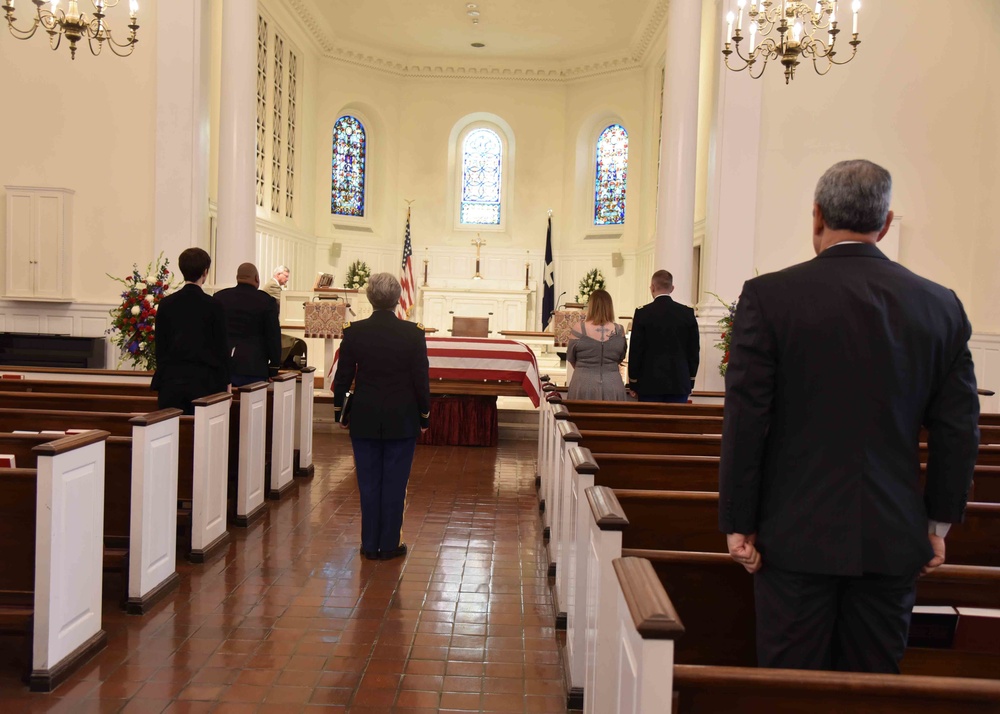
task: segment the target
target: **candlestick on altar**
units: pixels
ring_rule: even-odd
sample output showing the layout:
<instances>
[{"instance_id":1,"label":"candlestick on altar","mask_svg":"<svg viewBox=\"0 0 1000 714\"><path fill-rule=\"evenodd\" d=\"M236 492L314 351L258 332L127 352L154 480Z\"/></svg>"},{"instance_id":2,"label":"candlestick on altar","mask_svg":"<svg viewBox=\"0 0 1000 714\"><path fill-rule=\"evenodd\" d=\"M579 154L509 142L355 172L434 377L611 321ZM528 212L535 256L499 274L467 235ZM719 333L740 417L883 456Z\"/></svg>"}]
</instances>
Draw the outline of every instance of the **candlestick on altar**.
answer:
<instances>
[{"instance_id":1,"label":"candlestick on altar","mask_svg":"<svg viewBox=\"0 0 1000 714\"><path fill-rule=\"evenodd\" d=\"M423 261L423 286L427 287L428 281L428 266L429 260L425 258Z\"/></svg>"},{"instance_id":2,"label":"candlestick on altar","mask_svg":"<svg viewBox=\"0 0 1000 714\"><path fill-rule=\"evenodd\" d=\"M482 276L480 272L480 251L482 246L486 244L486 241L477 234L477 238L470 243L476 247L476 258L475 273L472 279L482 279Z\"/></svg>"},{"instance_id":3,"label":"candlestick on altar","mask_svg":"<svg viewBox=\"0 0 1000 714\"><path fill-rule=\"evenodd\" d=\"M526 262L525 279L525 287L526 291L529 287L530 271L530 262Z\"/></svg>"}]
</instances>

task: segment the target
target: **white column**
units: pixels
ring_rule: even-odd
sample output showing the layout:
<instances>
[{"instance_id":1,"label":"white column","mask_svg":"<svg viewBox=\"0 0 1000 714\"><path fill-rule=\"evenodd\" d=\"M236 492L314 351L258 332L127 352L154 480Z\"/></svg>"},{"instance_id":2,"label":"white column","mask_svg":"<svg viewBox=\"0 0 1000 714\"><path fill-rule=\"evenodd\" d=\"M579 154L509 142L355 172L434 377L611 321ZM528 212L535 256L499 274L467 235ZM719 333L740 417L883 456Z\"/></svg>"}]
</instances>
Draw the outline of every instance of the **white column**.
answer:
<instances>
[{"instance_id":1,"label":"white column","mask_svg":"<svg viewBox=\"0 0 1000 714\"><path fill-rule=\"evenodd\" d=\"M699 315L719 317L725 309L707 292L714 292L728 302L738 298L743 282L754 275L754 262L759 148L763 80L754 80L745 72L732 72L720 61L717 66L715 103L711 142L705 243L703 247L703 300L699 307ZM722 1L717 1L717 42L721 49L726 31Z\"/></svg>"},{"instance_id":2,"label":"white column","mask_svg":"<svg viewBox=\"0 0 1000 714\"><path fill-rule=\"evenodd\" d=\"M674 297L680 302L691 305L696 163L697 159L697 127L702 3L698 0L672 1L668 9L660 166L654 260L654 270L667 269L674 275Z\"/></svg>"},{"instance_id":3,"label":"white column","mask_svg":"<svg viewBox=\"0 0 1000 714\"><path fill-rule=\"evenodd\" d=\"M754 80L745 72L732 72L720 61L715 72L714 115L712 123L705 241L702 250L702 301L698 306L698 316L702 326L702 365L695 389L718 391L724 390L724 381L717 369L722 355L714 346L720 337L716 322L726 313L726 307L709 293L715 293L728 304L738 298L744 281L754 276L757 188L762 92L762 80ZM721 49L726 33L723 2L716 0L716 42Z\"/></svg>"},{"instance_id":4,"label":"white column","mask_svg":"<svg viewBox=\"0 0 1000 714\"><path fill-rule=\"evenodd\" d=\"M237 266L242 262L255 262L256 251L255 220L256 86L257 42L257 3L246 0L224 0L222 30L221 102L220 106L218 200L218 232L216 258L216 282L221 286L234 284Z\"/></svg>"},{"instance_id":5,"label":"white column","mask_svg":"<svg viewBox=\"0 0 1000 714\"><path fill-rule=\"evenodd\" d=\"M154 242L154 257L162 252L176 274L178 254L189 246L208 246L209 87L210 9L208 0L174 0L156 3L156 78Z\"/></svg>"}]
</instances>

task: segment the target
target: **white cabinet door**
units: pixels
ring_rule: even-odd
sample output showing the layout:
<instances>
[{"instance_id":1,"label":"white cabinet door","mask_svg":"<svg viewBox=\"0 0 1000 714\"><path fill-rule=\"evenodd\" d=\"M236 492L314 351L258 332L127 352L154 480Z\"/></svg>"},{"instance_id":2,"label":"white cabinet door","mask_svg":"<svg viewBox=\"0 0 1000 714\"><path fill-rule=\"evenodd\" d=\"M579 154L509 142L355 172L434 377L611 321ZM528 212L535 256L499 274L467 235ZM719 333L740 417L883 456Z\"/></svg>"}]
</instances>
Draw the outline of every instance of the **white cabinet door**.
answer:
<instances>
[{"instance_id":1,"label":"white cabinet door","mask_svg":"<svg viewBox=\"0 0 1000 714\"><path fill-rule=\"evenodd\" d=\"M32 267L34 275L34 296L40 298L63 298L62 288L63 276L62 254L64 222L63 217L63 201L61 196L57 195L42 194L35 197L35 207L36 227L34 263Z\"/></svg>"},{"instance_id":2,"label":"white cabinet door","mask_svg":"<svg viewBox=\"0 0 1000 714\"><path fill-rule=\"evenodd\" d=\"M30 237L33 232L32 199L30 194L8 192L7 239L8 243L6 279L6 294L12 297L33 297L33 269L32 244Z\"/></svg>"}]
</instances>

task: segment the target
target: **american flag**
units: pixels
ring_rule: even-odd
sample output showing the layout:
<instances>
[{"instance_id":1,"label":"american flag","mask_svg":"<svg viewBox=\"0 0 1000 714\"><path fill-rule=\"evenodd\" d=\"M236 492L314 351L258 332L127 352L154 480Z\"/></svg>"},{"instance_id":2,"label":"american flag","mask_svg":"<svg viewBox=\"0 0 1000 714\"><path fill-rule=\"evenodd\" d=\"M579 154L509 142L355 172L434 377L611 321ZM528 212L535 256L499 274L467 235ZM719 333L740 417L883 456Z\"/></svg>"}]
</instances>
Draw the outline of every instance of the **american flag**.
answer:
<instances>
[{"instance_id":1,"label":"american flag","mask_svg":"<svg viewBox=\"0 0 1000 714\"><path fill-rule=\"evenodd\" d=\"M400 319L407 319L415 303L415 283L413 275L412 247L410 235L410 209L408 208L406 221L400 280L402 290L399 302L395 312L396 316Z\"/></svg>"}]
</instances>

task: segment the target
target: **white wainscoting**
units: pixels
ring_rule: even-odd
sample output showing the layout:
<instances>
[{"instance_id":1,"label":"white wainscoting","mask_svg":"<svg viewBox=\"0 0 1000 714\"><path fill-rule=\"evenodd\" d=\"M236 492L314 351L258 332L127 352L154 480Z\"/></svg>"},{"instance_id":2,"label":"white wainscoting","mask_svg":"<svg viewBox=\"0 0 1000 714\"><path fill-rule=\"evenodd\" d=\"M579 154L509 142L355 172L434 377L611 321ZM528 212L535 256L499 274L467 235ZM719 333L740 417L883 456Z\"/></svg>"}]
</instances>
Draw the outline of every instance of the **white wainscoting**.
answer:
<instances>
[{"instance_id":1,"label":"white wainscoting","mask_svg":"<svg viewBox=\"0 0 1000 714\"><path fill-rule=\"evenodd\" d=\"M9 332L33 334L55 334L79 337L104 337L106 331L111 325L110 311L118 304L81 302L75 303L61 303L39 302L0 299L0 332ZM118 363L119 355L117 350L106 338L106 367L113 370Z\"/></svg>"},{"instance_id":2,"label":"white wainscoting","mask_svg":"<svg viewBox=\"0 0 1000 714\"><path fill-rule=\"evenodd\" d=\"M980 397L981 411L991 413L1000 413L1000 334L978 333L973 333L969 344L975 366L977 382L980 388L991 390L999 394L991 397Z\"/></svg>"},{"instance_id":3,"label":"white wainscoting","mask_svg":"<svg viewBox=\"0 0 1000 714\"><path fill-rule=\"evenodd\" d=\"M275 267L282 265L289 268L290 276L288 285L290 289L309 290L314 285L316 257L316 241L314 236L266 221L259 218L256 223L256 262L261 278L262 285L271 277ZM220 285L235 285L235 276L216 276Z\"/></svg>"}]
</instances>

